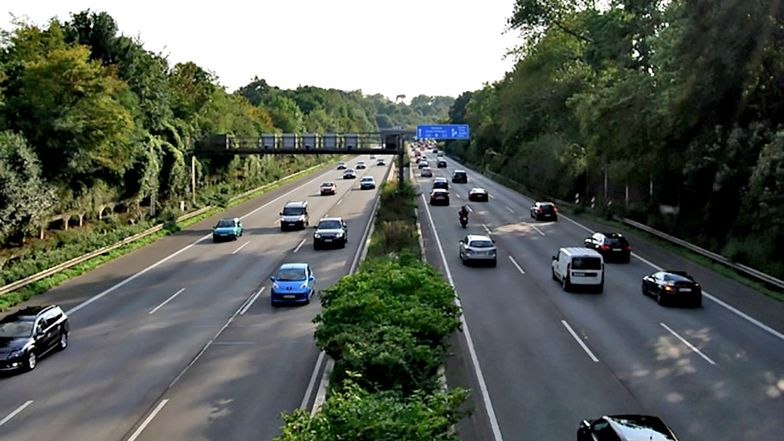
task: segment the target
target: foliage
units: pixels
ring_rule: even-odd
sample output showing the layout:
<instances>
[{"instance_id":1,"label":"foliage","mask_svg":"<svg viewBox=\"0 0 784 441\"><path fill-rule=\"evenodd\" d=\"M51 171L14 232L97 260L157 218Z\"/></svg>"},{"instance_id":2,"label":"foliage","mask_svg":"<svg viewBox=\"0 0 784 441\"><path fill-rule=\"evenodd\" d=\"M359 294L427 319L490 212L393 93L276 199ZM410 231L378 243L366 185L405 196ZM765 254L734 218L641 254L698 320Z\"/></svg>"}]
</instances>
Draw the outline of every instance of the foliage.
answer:
<instances>
[{"instance_id":1,"label":"foliage","mask_svg":"<svg viewBox=\"0 0 784 441\"><path fill-rule=\"evenodd\" d=\"M517 181L537 194L569 200L578 192L585 202L594 197L621 210L627 186L631 191L630 205L646 209L625 208L640 219L700 245L727 253L730 257L775 274L784 275L784 261L775 250L781 247L782 228L774 221L783 202L776 197L778 135L784 123L784 2L725 0L613 0L607 3L588 0L516 0L508 25L525 36L515 67L500 81L460 96L449 112L450 122L471 124L472 141L448 143L447 150L467 162ZM680 207L679 215L667 218L661 215L659 205Z\"/></svg>"},{"instance_id":2,"label":"foliage","mask_svg":"<svg viewBox=\"0 0 784 441\"><path fill-rule=\"evenodd\" d=\"M379 209L376 216L375 226L368 252L368 256L372 257L381 256L395 256L407 259L411 256L418 256L420 252L416 225L415 204L414 199L417 195L416 189L409 181L390 181L381 184Z\"/></svg>"},{"instance_id":3,"label":"foliage","mask_svg":"<svg viewBox=\"0 0 784 441\"><path fill-rule=\"evenodd\" d=\"M349 380L342 388L329 396L320 411L312 418L304 411L297 411L285 417L285 425L276 441L439 441L458 440L457 435L450 432L450 427L458 422L463 415L457 408L466 398L467 392L458 389L447 392L437 391L433 393L416 392L408 397L394 391L368 392Z\"/></svg>"}]
</instances>

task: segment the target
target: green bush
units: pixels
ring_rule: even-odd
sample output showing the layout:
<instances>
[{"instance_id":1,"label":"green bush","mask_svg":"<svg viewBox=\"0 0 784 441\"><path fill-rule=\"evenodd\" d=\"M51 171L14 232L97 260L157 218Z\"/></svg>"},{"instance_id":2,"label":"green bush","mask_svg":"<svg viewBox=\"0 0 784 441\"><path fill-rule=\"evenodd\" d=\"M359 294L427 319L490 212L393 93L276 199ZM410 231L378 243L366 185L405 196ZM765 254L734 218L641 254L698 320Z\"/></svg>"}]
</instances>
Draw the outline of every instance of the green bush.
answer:
<instances>
[{"instance_id":1,"label":"green bush","mask_svg":"<svg viewBox=\"0 0 784 441\"><path fill-rule=\"evenodd\" d=\"M319 412L313 418L306 412L300 410L284 417L285 425L276 441L455 441L459 438L449 429L465 415L459 409L460 404L468 397L466 390L456 389L447 392L439 391L427 393L420 391L408 396L392 391L372 393L364 390L351 381L347 381L340 390L333 392L327 399Z\"/></svg>"}]
</instances>

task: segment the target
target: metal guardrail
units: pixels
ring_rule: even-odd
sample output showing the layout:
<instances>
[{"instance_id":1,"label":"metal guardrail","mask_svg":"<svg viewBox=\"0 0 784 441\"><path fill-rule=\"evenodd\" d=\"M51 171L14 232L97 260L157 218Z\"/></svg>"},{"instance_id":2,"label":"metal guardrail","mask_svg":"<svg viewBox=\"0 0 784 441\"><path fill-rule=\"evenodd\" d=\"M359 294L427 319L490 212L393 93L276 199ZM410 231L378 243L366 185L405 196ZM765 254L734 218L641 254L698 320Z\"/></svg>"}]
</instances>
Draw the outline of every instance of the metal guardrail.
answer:
<instances>
[{"instance_id":1,"label":"metal guardrail","mask_svg":"<svg viewBox=\"0 0 784 441\"><path fill-rule=\"evenodd\" d=\"M50 268L37 273L4 286L0 287L0 297L62 271L68 269L102 254L109 252L160 231L163 227L162 223L131 236L125 238L113 244L74 258ZM320 164L285 177L280 180L260 186L233 197L230 200L240 199L253 193L278 184L281 180L285 180L293 178L299 175L307 173L317 168L325 166ZM177 222L181 222L202 214L213 208L212 206L207 206L183 215L177 218Z\"/></svg>"},{"instance_id":2,"label":"metal guardrail","mask_svg":"<svg viewBox=\"0 0 784 441\"><path fill-rule=\"evenodd\" d=\"M784 282L782 280L745 265L733 262L724 256L692 244L676 237L670 235L633 220L626 218L619 218L623 223L647 232L653 235L681 246L725 265L771 285L784 289Z\"/></svg>"}]
</instances>

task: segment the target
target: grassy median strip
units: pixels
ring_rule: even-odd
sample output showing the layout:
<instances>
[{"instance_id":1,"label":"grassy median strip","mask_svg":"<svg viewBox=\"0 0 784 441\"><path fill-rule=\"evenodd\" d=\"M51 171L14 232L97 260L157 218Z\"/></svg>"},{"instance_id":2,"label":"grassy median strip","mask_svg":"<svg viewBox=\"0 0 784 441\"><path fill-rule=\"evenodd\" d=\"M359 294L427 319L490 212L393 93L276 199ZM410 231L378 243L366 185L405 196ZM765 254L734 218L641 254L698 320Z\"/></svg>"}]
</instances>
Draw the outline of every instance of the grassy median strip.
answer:
<instances>
[{"instance_id":1,"label":"grassy median strip","mask_svg":"<svg viewBox=\"0 0 784 441\"><path fill-rule=\"evenodd\" d=\"M342 278L340 282L322 294L322 312L317 317L316 344L335 361L327 399L315 416L300 410L286 416L279 441L362 440L458 440L451 428L466 414L459 409L469 394L465 389L445 389L438 379L438 368L445 363L447 352L446 338L459 327L460 310L454 303L454 291L437 270L420 259L415 210L416 191L409 182L389 182L382 187L374 231L367 257L356 274Z\"/></svg>"},{"instance_id":2,"label":"grassy median strip","mask_svg":"<svg viewBox=\"0 0 784 441\"><path fill-rule=\"evenodd\" d=\"M260 188L256 191L235 199L231 199L227 202L226 207L215 207L197 216L192 217L178 223L168 225L162 230L106 253L93 258L15 291L0 296L0 312L4 311L39 294L46 292L66 281L86 273L106 263L159 240L160 239L190 226L221 212L227 208L238 205L249 200L302 177L303 175L287 177L269 184ZM48 266L53 266L76 256L74 254ZM93 246L92 248L82 250L81 255L101 247ZM319 166L314 166L308 174L312 174L318 171ZM121 236L114 241L122 240ZM152 227L151 223L146 228Z\"/></svg>"}]
</instances>

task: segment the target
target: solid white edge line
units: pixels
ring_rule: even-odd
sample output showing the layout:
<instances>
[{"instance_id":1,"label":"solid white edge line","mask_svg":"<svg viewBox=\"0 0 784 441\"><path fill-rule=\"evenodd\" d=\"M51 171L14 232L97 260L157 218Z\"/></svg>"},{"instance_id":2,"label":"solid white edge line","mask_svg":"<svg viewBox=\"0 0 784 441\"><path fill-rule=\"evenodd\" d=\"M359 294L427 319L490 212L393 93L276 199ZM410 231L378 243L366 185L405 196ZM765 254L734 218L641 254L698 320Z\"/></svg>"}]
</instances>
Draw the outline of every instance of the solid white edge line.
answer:
<instances>
[{"instance_id":1,"label":"solid white edge line","mask_svg":"<svg viewBox=\"0 0 784 441\"><path fill-rule=\"evenodd\" d=\"M512 210L509 206L505 206L505 209L512 214L514 214L513 208Z\"/></svg>"},{"instance_id":2,"label":"solid white edge line","mask_svg":"<svg viewBox=\"0 0 784 441\"><path fill-rule=\"evenodd\" d=\"M465 316L461 312L460 317L463 333L465 336L472 364L480 387L480 391L490 424L494 441L502 441L503 439L484 377L481 369L473 342ZM431 213L423 193L421 195L423 202L429 221L449 283L455 291L455 302L458 307L462 308L454 282L439 236L435 227Z\"/></svg>"},{"instance_id":3,"label":"solid white edge line","mask_svg":"<svg viewBox=\"0 0 784 441\"><path fill-rule=\"evenodd\" d=\"M343 197L341 197L337 202L335 205L336 205L336 206L341 204L343 200Z\"/></svg>"},{"instance_id":4,"label":"solid white edge line","mask_svg":"<svg viewBox=\"0 0 784 441\"><path fill-rule=\"evenodd\" d=\"M488 228L486 224L482 224L482 226L486 232L487 232L489 236L490 235L492 234L491 230Z\"/></svg>"},{"instance_id":5,"label":"solid white edge line","mask_svg":"<svg viewBox=\"0 0 784 441\"><path fill-rule=\"evenodd\" d=\"M1 427L12 419L35 401L31 400L28 400L6 416L1 420L0 421L0 427Z\"/></svg>"},{"instance_id":6,"label":"solid white edge line","mask_svg":"<svg viewBox=\"0 0 784 441\"><path fill-rule=\"evenodd\" d=\"M682 337L661 321L660 324L663 327L684 344L701 357L705 360L712 365L716 366L716 364L713 360L703 353L684 338Z\"/></svg>"},{"instance_id":7,"label":"solid white edge line","mask_svg":"<svg viewBox=\"0 0 784 441\"><path fill-rule=\"evenodd\" d=\"M536 230L541 236L545 236L545 233L535 225L533 224L529 224L532 228Z\"/></svg>"},{"instance_id":8,"label":"solid white edge line","mask_svg":"<svg viewBox=\"0 0 784 441\"><path fill-rule=\"evenodd\" d=\"M153 314L172 300L184 291L187 288L182 288L176 292L171 296L165 300L160 304L153 309L148 312L149 315Z\"/></svg>"},{"instance_id":9,"label":"solid white edge line","mask_svg":"<svg viewBox=\"0 0 784 441\"><path fill-rule=\"evenodd\" d=\"M170 399L163 399L147 417L131 436L129 437L127 441L134 441L140 436L143 431L168 402Z\"/></svg>"},{"instance_id":10,"label":"solid white edge line","mask_svg":"<svg viewBox=\"0 0 784 441\"><path fill-rule=\"evenodd\" d=\"M334 366L334 360L331 358L329 358L326 363L322 377L318 387L316 395L314 399L314 404L312 408L310 414L312 418L315 415L326 400L327 387L327 383Z\"/></svg>"},{"instance_id":11,"label":"solid white edge line","mask_svg":"<svg viewBox=\"0 0 784 441\"><path fill-rule=\"evenodd\" d=\"M261 289L246 303L240 311L240 315L244 315L250 308L253 304L259 297L262 293L264 291L265 287L261 287Z\"/></svg>"},{"instance_id":12,"label":"solid white edge line","mask_svg":"<svg viewBox=\"0 0 784 441\"><path fill-rule=\"evenodd\" d=\"M306 242L306 238L303 238L301 242L297 245L293 251L293 253L297 253L305 243Z\"/></svg>"},{"instance_id":13,"label":"solid white edge line","mask_svg":"<svg viewBox=\"0 0 784 441\"><path fill-rule=\"evenodd\" d=\"M562 324L566 327L567 330L573 337L592 360L594 362L598 362L598 359L587 346L579 337L571 327L565 320L561 320Z\"/></svg>"},{"instance_id":14,"label":"solid white edge line","mask_svg":"<svg viewBox=\"0 0 784 441\"><path fill-rule=\"evenodd\" d=\"M151 265L136 273L96 295L88 299L66 311L66 315L71 315L119 288L134 280L140 276L153 269L172 258L191 248L197 244L211 237L212 233L209 233L200 238L179 250L165 257ZM297 187L282 195L262 205L240 217L240 219L244 219L249 216L296 191L316 181L326 174L326 172L320 174L309 182Z\"/></svg>"},{"instance_id":15,"label":"solid white edge line","mask_svg":"<svg viewBox=\"0 0 784 441\"><path fill-rule=\"evenodd\" d=\"M307 387L301 403L298 409L306 410L309 399L312 394L317 379L325 355L325 351L319 351L318 357Z\"/></svg>"},{"instance_id":16,"label":"solid white edge line","mask_svg":"<svg viewBox=\"0 0 784 441\"><path fill-rule=\"evenodd\" d=\"M231 253L234 255L236 254L246 246L249 244L249 241L247 241Z\"/></svg>"},{"instance_id":17,"label":"solid white edge line","mask_svg":"<svg viewBox=\"0 0 784 441\"><path fill-rule=\"evenodd\" d=\"M508 257L521 274L525 275L526 274L525 272L515 259L511 256L508 256Z\"/></svg>"}]
</instances>

